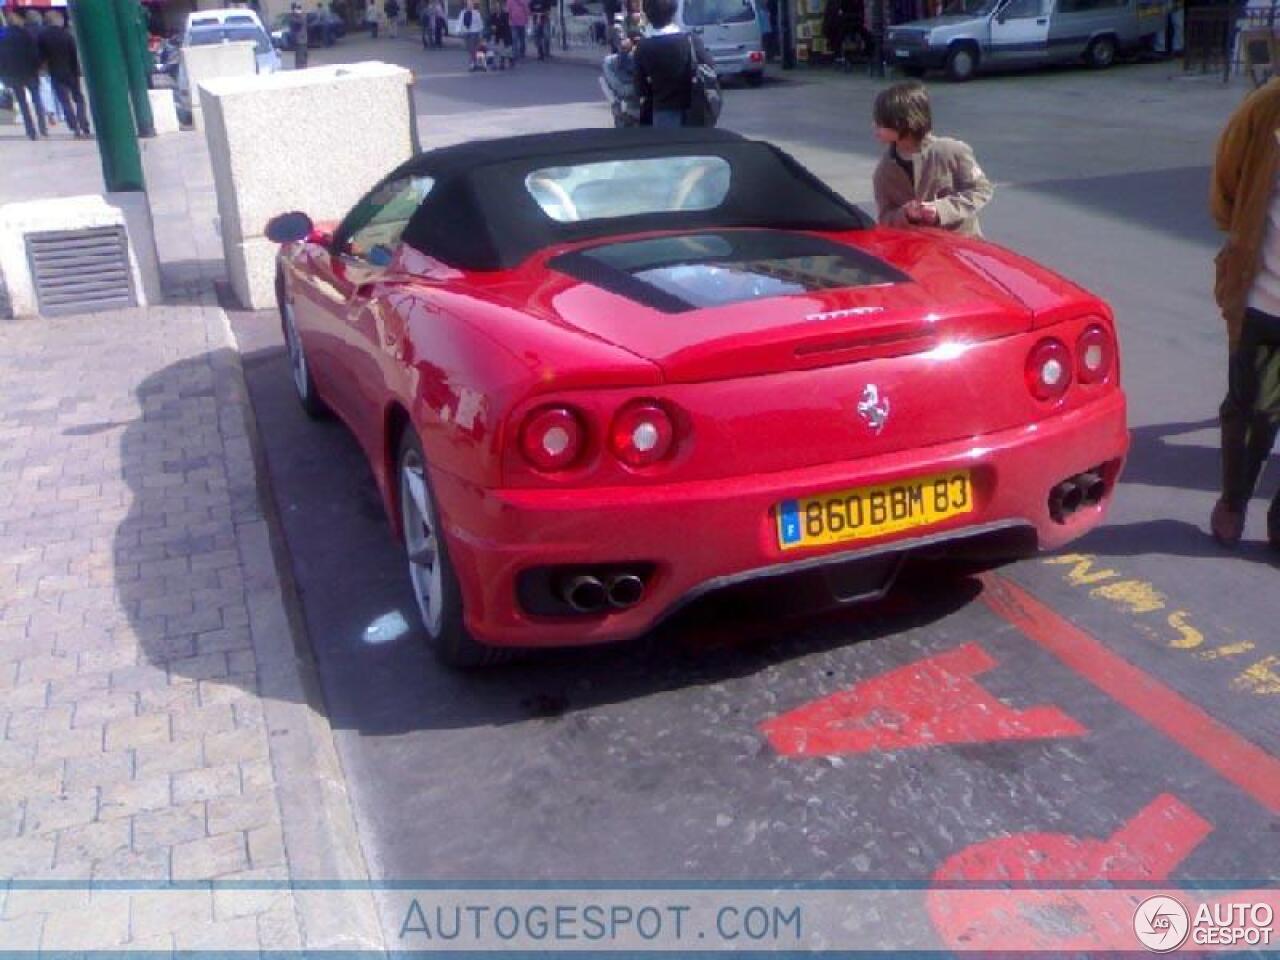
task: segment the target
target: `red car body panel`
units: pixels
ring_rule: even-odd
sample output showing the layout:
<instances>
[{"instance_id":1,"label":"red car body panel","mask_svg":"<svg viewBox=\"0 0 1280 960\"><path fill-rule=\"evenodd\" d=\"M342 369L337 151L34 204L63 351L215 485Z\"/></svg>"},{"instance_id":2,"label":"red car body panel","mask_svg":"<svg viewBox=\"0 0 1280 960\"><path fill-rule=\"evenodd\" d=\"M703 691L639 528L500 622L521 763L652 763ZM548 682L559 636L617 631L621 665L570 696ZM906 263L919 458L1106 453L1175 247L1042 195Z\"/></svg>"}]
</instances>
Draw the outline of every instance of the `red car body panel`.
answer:
<instances>
[{"instance_id":1,"label":"red car body panel","mask_svg":"<svg viewBox=\"0 0 1280 960\"><path fill-rule=\"evenodd\" d=\"M472 635L483 643L514 646L567 645L620 639L644 632L691 596L724 583L894 550L907 550L1002 528L1024 528L1042 550L1059 547L1102 521L1127 451L1126 411L1117 363L1103 384L1073 383L1061 399L1047 404L1032 396L1023 374L1032 346L1050 336L1072 347L1087 326L1100 325L1115 338L1113 318L1104 302L1044 268L991 244L926 231L870 230L823 235L908 273L911 282L819 291L669 315L547 266L571 245L541 252L514 269L472 273L454 270L402 244L384 271L332 255L317 237L282 249L283 296L291 300L319 393L350 427L368 456L390 517L397 516L394 463L400 429L411 425L421 439ZM864 541L785 551L779 546L775 511L779 502L962 467L972 471L974 510L940 524ZM520 601L520 577L535 567L641 563L653 572L639 604L589 617L532 614ZM552 475L535 471L518 450L517 433L526 416L546 404L572 406L587 424L587 449L572 468ZM605 436L617 410L638 399L656 401L673 416L676 436L674 455L654 466L631 469L610 453ZM1107 496L1059 522L1050 516L1048 491L1067 477L1101 467ZM856 412L869 383L893 401L891 421L877 433Z\"/></svg>"}]
</instances>

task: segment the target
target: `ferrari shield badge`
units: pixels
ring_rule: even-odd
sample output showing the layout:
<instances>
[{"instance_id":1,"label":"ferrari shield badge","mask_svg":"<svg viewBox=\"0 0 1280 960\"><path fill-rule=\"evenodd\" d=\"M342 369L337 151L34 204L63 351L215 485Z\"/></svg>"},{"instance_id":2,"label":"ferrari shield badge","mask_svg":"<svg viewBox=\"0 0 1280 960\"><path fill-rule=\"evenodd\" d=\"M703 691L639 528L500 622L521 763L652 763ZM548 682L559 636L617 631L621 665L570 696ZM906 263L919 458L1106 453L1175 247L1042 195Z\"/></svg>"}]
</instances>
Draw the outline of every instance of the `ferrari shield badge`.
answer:
<instances>
[{"instance_id":1,"label":"ferrari shield badge","mask_svg":"<svg viewBox=\"0 0 1280 960\"><path fill-rule=\"evenodd\" d=\"M864 389L860 400L857 406L857 413L877 435L882 431L890 415L890 401L886 395L882 400L878 387L874 384L868 384Z\"/></svg>"}]
</instances>

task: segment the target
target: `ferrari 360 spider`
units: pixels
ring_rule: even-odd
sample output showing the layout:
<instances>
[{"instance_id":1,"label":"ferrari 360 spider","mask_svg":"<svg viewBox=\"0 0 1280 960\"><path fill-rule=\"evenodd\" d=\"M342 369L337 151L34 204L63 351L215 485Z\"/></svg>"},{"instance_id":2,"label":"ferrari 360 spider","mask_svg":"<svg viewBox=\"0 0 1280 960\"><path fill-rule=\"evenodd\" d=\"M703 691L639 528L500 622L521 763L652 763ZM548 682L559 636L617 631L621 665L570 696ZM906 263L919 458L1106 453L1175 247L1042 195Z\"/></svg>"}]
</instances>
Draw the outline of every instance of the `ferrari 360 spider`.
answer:
<instances>
[{"instance_id":1,"label":"ferrari 360 spider","mask_svg":"<svg viewBox=\"0 0 1280 960\"><path fill-rule=\"evenodd\" d=\"M1102 521L1126 456L1128 437L1113 316L1102 300L1033 262L992 244L931 229L882 229L778 148L718 130L584 130L473 143L419 154L387 175L336 225L315 224L302 212L281 214L268 227L278 251L278 296L293 381L306 412L340 416L363 448L400 541L426 635L445 662L475 665L513 647L586 644L635 636L707 591L762 578L805 578L823 585L833 603L873 598L888 590L905 559L933 553L990 563L1061 546Z\"/></svg>"}]
</instances>

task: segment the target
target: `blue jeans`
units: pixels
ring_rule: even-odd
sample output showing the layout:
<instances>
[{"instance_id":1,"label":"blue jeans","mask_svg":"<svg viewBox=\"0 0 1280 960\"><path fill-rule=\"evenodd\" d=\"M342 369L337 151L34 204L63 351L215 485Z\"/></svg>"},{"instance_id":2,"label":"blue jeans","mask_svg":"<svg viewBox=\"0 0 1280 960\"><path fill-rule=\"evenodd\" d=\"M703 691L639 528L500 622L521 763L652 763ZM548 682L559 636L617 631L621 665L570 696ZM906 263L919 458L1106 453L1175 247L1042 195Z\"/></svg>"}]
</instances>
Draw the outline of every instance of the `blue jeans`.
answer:
<instances>
[{"instance_id":1,"label":"blue jeans","mask_svg":"<svg viewBox=\"0 0 1280 960\"><path fill-rule=\"evenodd\" d=\"M684 124L684 111L680 110L664 109L662 110L654 110L652 126L656 128L667 128L682 127Z\"/></svg>"},{"instance_id":2,"label":"blue jeans","mask_svg":"<svg viewBox=\"0 0 1280 960\"><path fill-rule=\"evenodd\" d=\"M513 41L513 48L514 56L518 59L522 59L526 56L527 44L527 25L512 25Z\"/></svg>"}]
</instances>

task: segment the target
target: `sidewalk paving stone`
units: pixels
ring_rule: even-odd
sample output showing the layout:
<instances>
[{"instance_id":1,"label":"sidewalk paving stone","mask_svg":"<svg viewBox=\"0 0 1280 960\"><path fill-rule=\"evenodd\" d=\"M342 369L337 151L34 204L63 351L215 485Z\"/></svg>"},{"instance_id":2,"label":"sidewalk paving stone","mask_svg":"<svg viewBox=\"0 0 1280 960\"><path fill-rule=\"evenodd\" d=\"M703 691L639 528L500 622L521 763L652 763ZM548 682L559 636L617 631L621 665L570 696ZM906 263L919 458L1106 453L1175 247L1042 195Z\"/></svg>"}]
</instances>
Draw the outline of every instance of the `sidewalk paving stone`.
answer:
<instances>
[{"instance_id":1,"label":"sidewalk paving stone","mask_svg":"<svg viewBox=\"0 0 1280 960\"><path fill-rule=\"evenodd\" d=\"M235 345L213 285L225 279L211 169L202 136L178 133L143 143L167 303L76 317L0 322L0 879L161 882L227 877L260 881L368 878L324 711L305 700L307 656L294 645L255 470L255 435ZM262 891L239 902L223 897L215 916L211 893L96 896L86 910L83 889L42 901L12 890L0 926L0 948L99 949L114 947L288 949L381 942L376 927L329 931L285 891ZM17 175L0 184L0 203L29 198L30 172L39 168L45 196L101 193L100 168L92 143L50 140L31 145L0 132L0 163Z\"/></svg>"}]
</instances>

